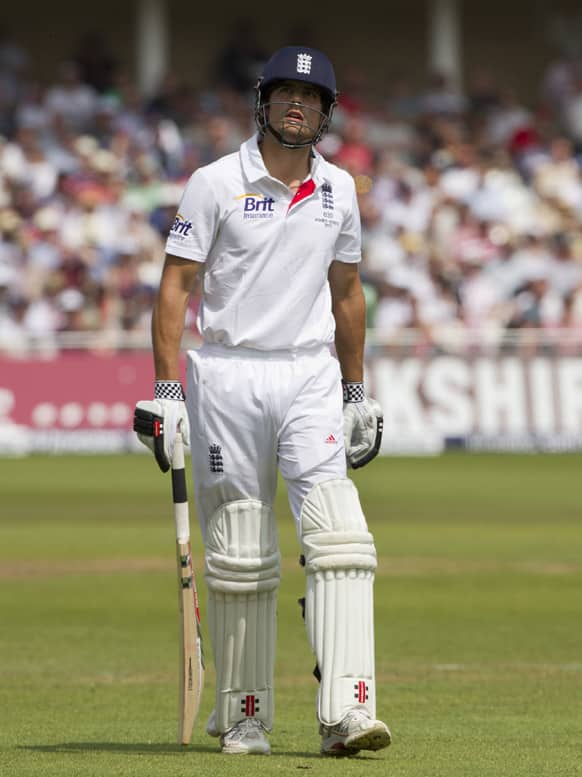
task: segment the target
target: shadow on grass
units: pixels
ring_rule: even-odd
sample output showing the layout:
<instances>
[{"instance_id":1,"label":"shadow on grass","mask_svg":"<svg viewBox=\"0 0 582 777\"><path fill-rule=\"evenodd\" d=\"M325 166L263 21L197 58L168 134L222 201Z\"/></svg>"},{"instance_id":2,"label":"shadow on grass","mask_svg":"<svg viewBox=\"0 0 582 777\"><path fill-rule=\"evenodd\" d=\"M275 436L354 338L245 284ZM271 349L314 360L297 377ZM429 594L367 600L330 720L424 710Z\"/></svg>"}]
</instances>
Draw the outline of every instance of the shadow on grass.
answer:
<instances>
[{"instance_id":1,"label":"shadow on grass","mask_svg":"<svg viewBox=\"0 0 582 777\"><path fill-rule=\"evenodd\" d=\"M134 743L112 742L64 742L54 744L21 746L17 749L36 752L55 753L103 752L112 752L142 754L186 754L190 752L216 752L216 745L195 745L183 746L178 744L162 743Z\"/></svg>"},{"instance_id":2,"label":"shadow on grass","mask_svg":"<svg viewBox=\"0 0 582 777\"><path fill-rule=\"evenodd\" d=\"M70 753L93 752L106 752L130 754L165 754L186 755L190 753L212 753L218 756L224 756L215 745L196 745L182 746L177 744L161 743L133 743L111 742L65 742L53 744L20 746L16 749L42 753ZM306 752L274 749L272 755L276 757L279 756L321 760L322 756L316 752ZM368 756L361 753L346 760L352 761L377 760L374 756Z\"/></svg>"}]
</instances>

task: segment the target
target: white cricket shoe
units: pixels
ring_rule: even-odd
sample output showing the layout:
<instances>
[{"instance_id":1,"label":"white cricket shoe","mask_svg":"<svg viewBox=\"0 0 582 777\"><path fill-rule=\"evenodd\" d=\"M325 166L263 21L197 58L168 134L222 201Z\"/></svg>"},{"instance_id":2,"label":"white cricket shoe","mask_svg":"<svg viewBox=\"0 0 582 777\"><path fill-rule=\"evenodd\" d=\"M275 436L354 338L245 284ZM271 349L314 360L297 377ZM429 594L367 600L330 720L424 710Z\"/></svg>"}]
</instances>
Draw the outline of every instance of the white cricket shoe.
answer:
<instances>
[{"instance_id":1,"label":"white cricket shoe","mask_svg":"<svg viewBox=\"0 0 582 777\"><path fill-rule=\"evenodd\" d=\"M254 718L247 718L242 720L220 737L222 752L228 754L260 754L267 755L271 752L269 743L265 735L265 729L261 721Z\"/></svg>"},{"instance_id":2,"label":"white cricket shoe","mask_svg":"<svg viewBox=\"0 0 582 777\"><path fill-rule=\"evenodd\" d=\"M355 708L349 712L339 723L333 726L320 725L321 743L321 754L332 756L347 756L354 755L361 750L367 750L376 751L389 746L391 742L391 735L387 726L381 721L372 719L366 711L360 708Z\"/></svg>"}]
</instances>

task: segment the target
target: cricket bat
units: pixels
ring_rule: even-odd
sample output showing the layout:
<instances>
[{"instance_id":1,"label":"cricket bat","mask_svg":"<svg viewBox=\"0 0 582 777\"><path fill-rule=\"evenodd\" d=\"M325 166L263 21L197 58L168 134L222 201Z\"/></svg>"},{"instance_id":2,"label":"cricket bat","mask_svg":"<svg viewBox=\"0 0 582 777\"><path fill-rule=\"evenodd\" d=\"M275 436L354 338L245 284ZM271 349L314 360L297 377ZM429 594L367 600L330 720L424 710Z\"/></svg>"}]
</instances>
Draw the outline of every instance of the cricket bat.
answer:
<instances>
[{"instance_id":1,"label":"cricket bat","mask_svg":"<svg viewBox=\"0 0 582 777\"><path fill-rule=\"evenodd\" d=\"M189 513L185 471L184 449L181 434L176 434L172 459L172 489L176 537L176 548L179 606L180 641L179 662L179 717L178 744L188 745L192 735L193 726L198 716L204 681L204 663L198 598L191 553Z\"/></svg>"}]
</instances>

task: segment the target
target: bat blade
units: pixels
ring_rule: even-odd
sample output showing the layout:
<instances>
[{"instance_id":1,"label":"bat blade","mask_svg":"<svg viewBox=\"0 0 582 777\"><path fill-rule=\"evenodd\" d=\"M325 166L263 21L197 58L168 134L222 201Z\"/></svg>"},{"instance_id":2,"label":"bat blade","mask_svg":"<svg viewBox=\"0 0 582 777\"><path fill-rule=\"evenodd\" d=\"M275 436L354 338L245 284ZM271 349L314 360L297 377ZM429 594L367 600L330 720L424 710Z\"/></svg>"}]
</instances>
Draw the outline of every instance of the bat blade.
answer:
<instances>
[{"instance_id":1,"label":"bat blade","mask_svg":"<svg viewBox=\"0 0 582 777\"><path fill-rule=\"evenodd\" d=\"M172 486L176 535L176 548L179 608L179 714L178 743L185 745L190 743L194 724L198 716L204 682L204 663L198 598L190 544L189 514L184 462L184 454L181 436L176 435L172 465Z\"/></svg>"},{"instance_id":2,"label":"bat blade","mask_svg":"<svg viewBox=\"0 0 582 777\"><path fill-rule=\"evenodd\" d=\"M204 682L204 665L200 627L200 618L197 593L189 541L178 540L176 544L177 552L180 625L179 695L179 721L178 742L186 746L190 742L194 724L198 716Z\"/></svg>"}]
</instances>

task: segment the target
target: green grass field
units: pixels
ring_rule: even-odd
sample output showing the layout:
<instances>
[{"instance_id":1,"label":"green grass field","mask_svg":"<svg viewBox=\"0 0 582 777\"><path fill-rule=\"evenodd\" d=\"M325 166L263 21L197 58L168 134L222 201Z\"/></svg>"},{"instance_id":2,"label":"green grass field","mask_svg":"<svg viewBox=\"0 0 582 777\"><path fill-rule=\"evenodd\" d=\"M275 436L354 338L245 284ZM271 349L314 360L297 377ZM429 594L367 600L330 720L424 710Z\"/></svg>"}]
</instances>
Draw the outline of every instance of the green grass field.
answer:
<instances>
[{"instance_id":1,"label":"green grass field","mask_svg":"<svg viewBox=\"0 0 582 777\"><path fill-rule=\"evenodd\" d=\"M177 702L177 608L170 484L147 456L33 458L0 461L0 773L4 777L82 775L86 777L174 777L204 775L296 775L300 769L319 775L387 775L401 777L573 777L582 771L582 455L508 456L451 454L435 458L385 458L354 474L381 559L376 582L376 640L379 714L391 727L395 742L388 750L339 762L320 759L314 708L313 662L296 601L304 589L293 524L282 487L279 494L278 513L284 566L280 597L275 728L271 737L273 756L264 760L223 756L203 730L212 703L214 674L209 666L202 710L190 748L175 745ZM195 563L202 568L197 529L192 515ZM203 610L206 591L199 573Z\"/></svg>"}]
</instances>

